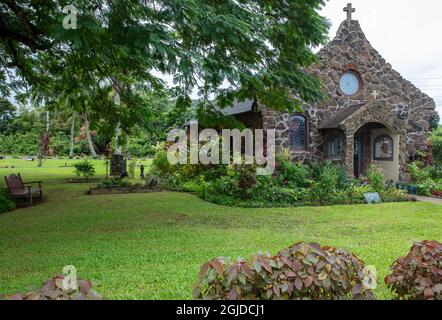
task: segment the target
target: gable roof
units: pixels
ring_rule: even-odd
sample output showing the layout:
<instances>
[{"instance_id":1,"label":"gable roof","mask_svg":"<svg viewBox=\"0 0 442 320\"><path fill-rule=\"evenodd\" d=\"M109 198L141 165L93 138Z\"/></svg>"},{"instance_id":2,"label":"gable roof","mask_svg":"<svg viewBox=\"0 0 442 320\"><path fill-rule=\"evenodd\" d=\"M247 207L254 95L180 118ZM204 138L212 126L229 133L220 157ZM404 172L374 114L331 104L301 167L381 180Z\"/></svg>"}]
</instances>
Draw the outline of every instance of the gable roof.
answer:
<instances>
[{"instance_id":1,"label":"gable roof","mask_svg":"<svg viewBox=\"0 0 442 320\"><path fill-rule=\"evenodd\" d=\"M323 123L320 127L319 129L321 130L330 129L338 129L341 125L342 124L354 114L364 106L367 104L363 103L362 104L358 104L350 106L349 107L338 112L331 118Z\"/></svg>"},{"instance_id":2,"label":"gable roof","mask_svg":"<svg viewBox=\"0 0 442 320\"><path fill-rule=\"evenodd\" d=\"M242 102L235 101L232 107L221 109L217 107L215 108L219 111L225 115L236 115L245 113L250 112L253 110L254 101L252 100L247 100L243 101L240 101Z\"/></svg>"},{"instance_id":3,"label":"gable roof","mask_svg":"<svg viewBox=\"0 0 442 320\"><path fill-rule=\"evenodd\" d=\"M320 68L324 60L331 60L333 68L337 67L343 69L343 67L350 69L357 68L361 64L366 66L380 64L382 67L382 72L388 74L396 79L401 84L410 86L410 91L418 92L421 97L425 99L430 99L434 104L434 99L417 87L411 82L403 77L398 71L393 68L372 45L366 37L358 20L344 20L339 27L335 37L322 48L318 51L317 56L321 62L315 67ZM347 62L345 66L339 65L341 61L335 59L337 47L339 51L338 55L345 56Z\"/></svg>"},{"instance_id":4,"label":"gable roof","mask_svg":"<svg viewBox=\"0 0 442 320\"><path fill-rule=\"evenodd\" d=\"M232 107L224 108L222 109L217 106L214 106L213 109L217 112L221 113L225 116L236 116L250 112L254 111L255 102L252 100L245 100L245 101L238 102L240 101L235 101ZM182 127L188 127L192 121L194 121L197 119L192 119L190 120L185 122Z\"/></svg>"}]
</instances>

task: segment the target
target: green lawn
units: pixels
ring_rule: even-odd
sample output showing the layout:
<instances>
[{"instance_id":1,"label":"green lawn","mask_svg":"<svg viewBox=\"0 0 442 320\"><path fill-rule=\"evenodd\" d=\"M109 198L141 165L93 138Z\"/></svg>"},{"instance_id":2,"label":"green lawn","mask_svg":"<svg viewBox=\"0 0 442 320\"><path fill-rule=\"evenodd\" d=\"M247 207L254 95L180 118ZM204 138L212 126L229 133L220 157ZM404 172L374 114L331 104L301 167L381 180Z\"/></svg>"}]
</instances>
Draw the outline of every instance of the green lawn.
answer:
<instances>
[{"instance_id":1,"label":"green lawn","mask_svg":"<svg viewBox=\"0 0 442 320\"><path fill-rule=\"evenodd\" d=\"M311 241L344 248L355 253L368 264L373 265L378 269L380 285L376 292L379 298L392 298L383 283L383 279L394 259L406 253L413 242L417 240L432 239L442 241L442 206L425 203L397 203L391 204L282 209L244 209L223 207L204 202L193 195L167 192L154 194L88 196L84 193L90 185L66 183L66 178L72 177L72 168L59 168L66 160L48 160L42 168L36 168L36 162L0 160L0 166L15 164L16 169L0 169L0 176L19 171L28 180L43 179L47 201L36 207L0 214L0 293L9 293L36 288L47 278L62 271L64 265L76 265L80 277L94 280L99 286L98 291L106 297L117 299L189 299L200 266L204 261L218 256L247 257L259 251L266 251L273 253L298 241ZM102 176L104 172L103 161L97 161L97 170Z\"/></svg>"}]
</instances>

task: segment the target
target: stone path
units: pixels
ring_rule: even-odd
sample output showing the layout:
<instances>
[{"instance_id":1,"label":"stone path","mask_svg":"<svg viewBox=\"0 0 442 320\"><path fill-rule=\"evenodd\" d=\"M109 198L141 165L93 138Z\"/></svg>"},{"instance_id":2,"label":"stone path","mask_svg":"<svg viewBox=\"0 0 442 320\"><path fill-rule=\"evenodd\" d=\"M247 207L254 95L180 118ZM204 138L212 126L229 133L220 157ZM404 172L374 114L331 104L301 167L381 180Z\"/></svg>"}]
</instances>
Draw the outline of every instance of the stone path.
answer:
<instances>
[{"instance_id":1,"label":"stone path","mask_svg":"<svg viewBox=\"0 0 442 320\"><path fill-rule=\"evenodd\" d=\"M418 200L416 201L423 202L428 202L436 204L442 205L442 199L430 197L418 196L413 196Z\"/></svg>"}]
</instances>

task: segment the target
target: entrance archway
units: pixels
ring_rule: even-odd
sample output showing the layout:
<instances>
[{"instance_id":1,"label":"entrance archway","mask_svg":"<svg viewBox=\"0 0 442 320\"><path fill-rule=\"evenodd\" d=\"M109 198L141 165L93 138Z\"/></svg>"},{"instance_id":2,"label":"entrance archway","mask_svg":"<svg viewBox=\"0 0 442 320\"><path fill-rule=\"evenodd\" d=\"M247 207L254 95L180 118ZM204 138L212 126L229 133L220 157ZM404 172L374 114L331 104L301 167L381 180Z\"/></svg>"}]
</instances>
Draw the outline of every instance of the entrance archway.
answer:
<instances>
[{"instance_id":1,"label":"entrance archway","mask_svg":"<svg viewBox=\"0 0 442 320\"><path fill-rule=\"evenodd\" d=\"M379 122L368 122L361 127L354 133L353 142L353 173L356 178L366 173L367 170L371 163L375 163L380 166L383 170L386 178L396 181L399 180L399 135L394 129L390 128Z\"/></svg>"}]
</instances>

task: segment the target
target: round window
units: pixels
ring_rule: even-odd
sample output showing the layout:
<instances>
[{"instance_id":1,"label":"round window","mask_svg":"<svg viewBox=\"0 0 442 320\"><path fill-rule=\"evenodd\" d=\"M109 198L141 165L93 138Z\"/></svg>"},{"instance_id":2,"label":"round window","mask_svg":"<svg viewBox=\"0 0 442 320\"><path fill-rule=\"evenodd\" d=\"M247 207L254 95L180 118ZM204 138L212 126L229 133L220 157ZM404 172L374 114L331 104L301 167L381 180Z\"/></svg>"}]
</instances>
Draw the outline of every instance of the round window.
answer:
<instances>
[{"instance_id":1,"label":"round window","mask_svg":"<svg viewBox=\"0 0 442 320\"><path fill-rule=\"evenodd\" d=\"M360 80L358 76L355 73L351 72L347 72L341 76L339 83L340 88L344 95L349 96L356 94L359 91L360 87Z\"/></svg>"}]
</instances>

